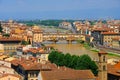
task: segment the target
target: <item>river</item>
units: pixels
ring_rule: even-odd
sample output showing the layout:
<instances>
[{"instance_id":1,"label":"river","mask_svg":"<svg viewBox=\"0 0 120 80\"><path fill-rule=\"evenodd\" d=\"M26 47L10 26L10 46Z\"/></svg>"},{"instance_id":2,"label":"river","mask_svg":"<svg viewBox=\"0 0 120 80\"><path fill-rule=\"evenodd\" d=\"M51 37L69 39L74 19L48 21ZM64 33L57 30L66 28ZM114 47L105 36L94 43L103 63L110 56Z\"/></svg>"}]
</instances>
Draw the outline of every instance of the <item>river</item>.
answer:
<instances>
[{"instance_id":1,"label":"river","mask_svg":"<svg viewBox=\"0 0 120 80\"><path fill-rule=\"evenodd\" d=\"M54 48L59 50L60 51L64 53L70 53L72 55L77 55L88 54L92 59L97 60L98 60L98 56L97 52L94 52L87 49L80 44L75 43L77 44L65 44L61 43L59 44L44 44L48 46L53 46ZM109 60L111 58L118 58L120 57L112 56L108 56Z\"/></svg>"}]
</instances>

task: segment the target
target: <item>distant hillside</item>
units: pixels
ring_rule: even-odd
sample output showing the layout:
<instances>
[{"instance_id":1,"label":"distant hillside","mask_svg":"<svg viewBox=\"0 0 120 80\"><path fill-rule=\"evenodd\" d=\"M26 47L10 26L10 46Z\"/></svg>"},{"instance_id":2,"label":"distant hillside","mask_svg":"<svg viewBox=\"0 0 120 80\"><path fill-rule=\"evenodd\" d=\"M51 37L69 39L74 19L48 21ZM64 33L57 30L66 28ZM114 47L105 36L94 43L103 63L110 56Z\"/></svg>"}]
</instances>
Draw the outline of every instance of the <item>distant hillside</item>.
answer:
<instances>
[{"instance_id":1,"label":"distant hillside","mask_svg":"<svg viewBox=\"0 0 120 80\"><path fill-rule=\"evenodd\" d=\"M20 20L16 22L20 23L24 23L28 25L28 26L39 25L51 26L55 26L58 27L60 25L58 24L64 21L72 23L75 21L84 21L82 20Z\"/></svg>"}]
</instances>

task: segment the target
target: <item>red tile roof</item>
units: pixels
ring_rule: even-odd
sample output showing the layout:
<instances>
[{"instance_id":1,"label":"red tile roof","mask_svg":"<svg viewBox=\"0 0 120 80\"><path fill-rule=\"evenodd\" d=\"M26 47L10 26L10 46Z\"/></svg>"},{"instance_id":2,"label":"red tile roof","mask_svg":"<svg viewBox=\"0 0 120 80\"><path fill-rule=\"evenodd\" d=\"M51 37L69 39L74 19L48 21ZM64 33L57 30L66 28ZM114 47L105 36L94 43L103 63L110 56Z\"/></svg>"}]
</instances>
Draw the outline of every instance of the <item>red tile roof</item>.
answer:
<instances>
[{"instance_id":1,"label":"red tile roof","mask_svg":"<svg viewBox=\"0 0 120 80\"><path fill-rule=\"evenodd\" d=\"M120 76L120 62L114 65L112 65L108 64L108 74L117 75L115 76Z\"/></svg>"},{"instance_id":2,"label":"red tile roof","mask_svg":"<svg viewBox=\"0 0 120 80\"><path fill-rule=\"evenodd\" d=\"M101 27L99 28L92 28L92 31L109 31L113 30L113 29L106 27Z\"/></svg>"},{"instance_id":3,"label":"red tile roof","mask_svg":"<svg viewBox=\"0 0 120 80\"><path fill-rule=\"evenodd\" d=\"M101 50L97 53L100 54L106 54L108 53L102 50Z\"/></svg>"},{"instance_id":4,"label":"red tile roof","mask_svg":"<svg viewBox=\"0 0 120 80\"><path fill-rule=\"evenodd\" d=\"M10 62L15 66L20 66L25 70L50 70L54 68L57 68L57 66L49 62L45 62L44 64L40 63L38 63L36 58L32 57L33 58L26 59L22 58L21 60L17 59L19 60L14 60Z\"/></svg>"},{"instance_id":5,"label":"red tile roof","mask_svg":"<svg viewBox=\"0 0 120 80\"><path fill-rule=\"evenodd\" d=\"M22 39L15 37L0 37L0 41L21 41Z\"/></svg>"},{"instance_id":6,"label":"red tile roof","mask_svg":"<svg viewBox=\"0 0 120 80\"><path fill-rule=\"evenodd\" d=\"M28 52L31 52L35 54L40 53L45 53L45 50L41 48L31 48L27 50L22 51L26 53Z\"/></svg>"},{"instance_id":7,"label":"red tile roof","mask_svg":"<svg viewBox=\"0 0 120 80\"><path fill-rule=\"evenodd\" d=\"M120 33L110 32L103 32L100 34L105 34L103 35L108 34L113 35L118 34Z\"/></svg>"},{"instance_id":8,"label":"red tile roof","mask_svg":"<svg viewBox=\"0 0 120 80\"><path fill-rule=\"evenodd\" d=\"M76 80L89 79L95 79L96 78L90 70L63 70L59 71L57 70L55 71L41 71L41 75L43 80Z\"/></svg>"}]
</instances>

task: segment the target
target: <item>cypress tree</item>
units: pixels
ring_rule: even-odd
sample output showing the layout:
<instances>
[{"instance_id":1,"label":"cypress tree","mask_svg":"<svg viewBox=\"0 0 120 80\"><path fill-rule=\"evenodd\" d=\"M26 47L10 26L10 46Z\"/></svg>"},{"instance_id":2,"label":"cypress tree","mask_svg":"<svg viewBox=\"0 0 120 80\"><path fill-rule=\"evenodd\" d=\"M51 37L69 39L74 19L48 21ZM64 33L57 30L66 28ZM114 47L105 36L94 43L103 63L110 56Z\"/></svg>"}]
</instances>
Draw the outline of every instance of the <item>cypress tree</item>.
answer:
<instances>
[{"instance_id":1,"label":"cypress tree","mask_svg":"<svg viewBox=\"0 0 120 80\"><path fill-rule=\"evenodd\" d=\"M2 29L1 21L0 23L0 31L2 34L3 27Z\"/></svg>"}]
</instances>

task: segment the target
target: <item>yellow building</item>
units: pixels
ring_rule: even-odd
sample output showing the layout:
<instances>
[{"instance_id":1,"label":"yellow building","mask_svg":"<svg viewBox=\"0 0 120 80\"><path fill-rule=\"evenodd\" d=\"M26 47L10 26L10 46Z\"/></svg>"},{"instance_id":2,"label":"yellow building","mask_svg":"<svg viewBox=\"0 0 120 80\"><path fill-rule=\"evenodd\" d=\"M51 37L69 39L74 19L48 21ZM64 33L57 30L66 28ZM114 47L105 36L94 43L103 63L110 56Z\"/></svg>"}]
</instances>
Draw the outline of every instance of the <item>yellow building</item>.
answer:
<instances>
[{"instance_id":1,"label":"yellow building","mask_svg":"<svg viewBox=\"0 0 120 80\"><path fill-rule=\"evenodd\" d=\"M105 32L101 33L102 35L102 39L101 40L102 44L106 46L110 46L111 48L112 44L112 39L118 37L116 38L120 38L120 34L119 33L109 32Z\"/></svg>"},{"instance_id":2,"label":"yellow building","mask_svg":"<svg viewBox=\"0 0 120 80\"><path fill-rule=\"evenodd\" d=\"M15 33L20 34L21 34L25 31L20 29L21 28L16 28L15 31Z\"/></svg>"},{"instance_id":3,"label":"yellow building","mask_svg":"<svg viewBox=\"0 0 120 80\"><path fill-rule=\"evenodd\" d=\"M120 38L113 38L112 41L112 47L115 48L120 49Z\"/></svg>"},{"instance_id":4,"label":"yellow building","mask_svg":"<svg viewBox=\"0 0 120 80\"><path fill-rule=\"evenodd\" d=\"M4 53L4 45L2 44L0 44L0 53Z\"/></svg>"},{"instance_id":5,"label":"yellow building","mask_svg":"<svg viewBox=\"0 0 120 80\"><path fill-rule=\"evenodd\" d=\"M11 52L15 52L17 47L20 46L21 41L22 39L21 38L11 37L1 37L0 39L0 43L3 44L4 48L4 52L8 53Z\"/></svg>"},{"instance_id":6,"label":"yellow building","mask_svg":"<svg viewBox=\"0 0 120 80\"><path fill-rule=\"evenodd\" d=\"M34 26L32 30L33 30L33 42L42 42L43 40L43 32L39 27L35 26Z\"/></svg>"}]
</instances>

